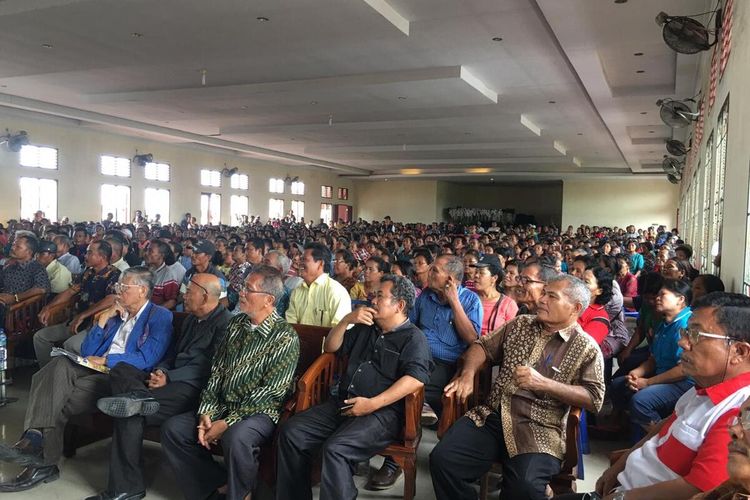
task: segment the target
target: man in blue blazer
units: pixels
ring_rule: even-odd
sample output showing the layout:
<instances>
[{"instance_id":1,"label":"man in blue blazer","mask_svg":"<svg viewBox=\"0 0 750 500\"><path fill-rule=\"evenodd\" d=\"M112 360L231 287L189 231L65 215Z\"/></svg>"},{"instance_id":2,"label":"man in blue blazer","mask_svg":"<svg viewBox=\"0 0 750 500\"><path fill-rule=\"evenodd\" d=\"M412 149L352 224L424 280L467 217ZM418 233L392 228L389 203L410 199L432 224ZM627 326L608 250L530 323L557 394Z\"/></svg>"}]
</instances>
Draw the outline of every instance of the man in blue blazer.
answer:
<instances>
[{"instance_id":1,"label":"man in blue blazer","mask_svg":"<svg viewBox=\"0 0 750 500\"><path fill-rule=\"evenodd\" d=\"M95 411L97 399L110 395L109 375L76 363L65 357L56 357L33 376L24 425L26 430L19 441L11 447L0 445L0 459L26 466L15 479L0 485L0 492L22 491L59 478L58 461L62 454L64 426L71 416ZM81 354L92 366L111 368L120 363L128 363L141 370L150 371L164 356L171 341L172 329L172 312L152 303L150 299L154 284L154 275L149 269L138 266L124 271L115 287L118 295L114 305L102 313L82 344Z\"/></svg>"}]
</instances>

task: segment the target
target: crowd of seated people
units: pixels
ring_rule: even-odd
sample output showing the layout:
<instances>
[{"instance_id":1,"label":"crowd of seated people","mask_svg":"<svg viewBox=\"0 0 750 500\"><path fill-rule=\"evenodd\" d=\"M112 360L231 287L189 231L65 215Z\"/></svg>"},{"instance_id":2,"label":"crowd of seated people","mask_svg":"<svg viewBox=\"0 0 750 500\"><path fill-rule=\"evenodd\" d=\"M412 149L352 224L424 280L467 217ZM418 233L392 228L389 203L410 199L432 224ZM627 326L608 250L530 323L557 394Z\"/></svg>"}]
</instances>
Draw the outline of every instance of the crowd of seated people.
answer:
<instances>
[{"instance_id":1,"label":"crowd of seated people","mask_svg":"<svg viewBox=\"0 0 750 500\"><path fill-rule=\"evenodd\" d=\"M293 323L331 329L323 349L348 361L334 398L293 417L280 428L277 498L311 498L310 469L315 452L322 454L321 498L357 498L353 475L359 465L397 438L403 416L403 397L423 387L422 425L433 426L442 418L444 395L467 399L475 389L474 376L490 364L499 371L480 404L454 423L429 456L435 496L441 499L477 498L473 483L498 462L503 464L502 499L547 498L551 478L560 471L564 454L566 419L571 407L597 414L605 405L634 445L596 483L601 498L688 498L703 492L707 499L745 486L721 485L734 472L742 478L741 460L728 452L745 449L746 418L739 408L750 395L750 299L727 292L716 275L700 274L691 262L693 249L665 228L555 227L395 223L391 220L332 224L250 218L243 227L199 226L188 213L179 225L148 224L141 212L133 222L52 223L40 216L31 221L10 221L1 231L0 308L44 293L48 295L32 344L40 367L33 379L23 434L16 444L0 446L0 459L25 466L16 478L0 485L0 492L28 489L58 478L64 424L76 414L99 410L115 418L108 487L91 500L142 498L146 494L140 457L144 425L160 425L163 449L186 498L248 498L258 483L258 449L274 435L283 403L291 396L299 346ZM366 489L390 489L403 472L390 456L369 478ZM49 324L52 309L69 301L74 315L65 323ZM98 372L53 355L55 346L83 356ZM173 338L171 310L189 314ZM214 462L210 449L221 442L225 463ZM638 317L630 329L625 315Z\"/></svg>"}]
</instances>

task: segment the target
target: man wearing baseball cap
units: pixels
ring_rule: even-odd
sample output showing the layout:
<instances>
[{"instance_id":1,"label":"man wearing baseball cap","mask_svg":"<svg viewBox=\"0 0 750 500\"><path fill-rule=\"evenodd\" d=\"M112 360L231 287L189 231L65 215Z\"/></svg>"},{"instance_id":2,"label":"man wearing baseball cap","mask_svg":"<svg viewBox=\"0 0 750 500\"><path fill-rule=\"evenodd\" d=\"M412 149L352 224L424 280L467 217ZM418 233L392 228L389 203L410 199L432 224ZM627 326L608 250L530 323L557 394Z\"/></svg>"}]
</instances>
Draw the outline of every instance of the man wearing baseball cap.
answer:
<instances>
[{"instance_id":1,"label":"man wearing baseball cap","mask_svg":"<svg viewBox=\"0 0 750 500\"><path fill-rule=\"evenodd\" d=\"M36 260L45 267L50 283L51 289L51 293L56 295L68 289L72 282L72 275L68 268L62 264L57 259L57 246L54 242L48 241L43 241L38 245Z\"/></svg>"},{"instance_id":2,"label":"man wearing baseball cap","mask_svg":"<svg viewBox=\"0 0 750 500\"><path fill-rule=\"evenodd\" d=\"M216 251L214 244L206 239L199 239L190 246L192 250L191 260L192 266L185 274L180 287L180 294L178 298L178 303L183 303L183 297L194 274L201 273L205 273L212 274L218 277L221 286L220 303L227 308L228 304L227 293L227 279L223 273L210 262Z\"/></svg>"}]
</instances>

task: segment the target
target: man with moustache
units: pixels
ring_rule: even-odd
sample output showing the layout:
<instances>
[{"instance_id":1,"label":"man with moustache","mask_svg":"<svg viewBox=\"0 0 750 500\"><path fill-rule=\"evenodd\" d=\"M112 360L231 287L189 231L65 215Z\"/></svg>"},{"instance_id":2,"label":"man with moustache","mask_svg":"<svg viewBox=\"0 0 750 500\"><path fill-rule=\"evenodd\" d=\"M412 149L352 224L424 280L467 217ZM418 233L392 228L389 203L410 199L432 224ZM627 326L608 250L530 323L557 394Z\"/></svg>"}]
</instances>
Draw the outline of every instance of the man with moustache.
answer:
<instances>
[{"instance_id":1,"label":"man with moustache","mask_svg":"<svg viewBox=\"0 0 750 500\"><path fill-rule=\"evenodd\" d=\"M738 438L749 416L739 410L750 395L750 298L740 294L714 292L699 299L693 305L693 314L679 342L683 349L681 365L686 375L694 379L696 384L679 399L671 416L658 423L645 437L602 474L596 485L596 492L607 500L654 498L686 499L715 488L728 478L727 465L736 466L739 474L740 461L748 461L748 448ZM583 498L583 494L561 496L565 499ZM728 445L730 452L731 461L726 452Z\"/></svg>"},{"instance_id":2,"label":"man with moustache","mask_svg":"<svg viewBox=\"0 0 750 500\"><path fill-rule=\"evenodd\" d=\"M398 437L403 421L404 407L403 398L425 384L429 378L432 362L426 337L408 318L408 312L414 304L415 289L407 278L389 274L382 277L372 307L360 307L347 315L332 329L325 341L324 350L348 358L347 367L339 383L337 395L327 401L293 417L283 426L279 440L277 499L311 499L310 468L315 451L320 449L322 457L321 498L356 499L357 491L352 476L358 462L367 460Z\"/></svg>"}]
</instances>

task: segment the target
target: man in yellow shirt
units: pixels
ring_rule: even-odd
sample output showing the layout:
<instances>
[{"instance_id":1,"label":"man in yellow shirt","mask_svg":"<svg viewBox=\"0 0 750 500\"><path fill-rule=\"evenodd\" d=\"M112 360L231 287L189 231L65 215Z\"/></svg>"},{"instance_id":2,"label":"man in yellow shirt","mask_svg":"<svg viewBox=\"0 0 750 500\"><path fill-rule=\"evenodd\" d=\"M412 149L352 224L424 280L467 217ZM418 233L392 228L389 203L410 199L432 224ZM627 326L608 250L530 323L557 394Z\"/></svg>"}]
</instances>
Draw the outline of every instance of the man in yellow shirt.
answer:
<instances>
[{"instance_id":1,"label":"man in yellow shirt","mask_svg":"<svg viewBox=\"0 0 750 500\"><path fill-rule=\"evenodd\" d=\"M305 246L304 253L301 261L299 275L305 281L292 291L286 315L287 322L328 327L335 326L347 314L351 311L351 299L346 289L339 283L329 276L331 265L331 252L325 245L318 243L311 243Z\"/></svg>"},{"instance_id":2,"label":"man in yellow shirt","mask_svg":"<svg viewBox=\"0 0 750 500\"><path fill-rule=\"evenodd\" d=\"M45 267L51 286L51 293L56 295L68 289L72 282L72 275L68 268L59 262L56 257L57 250L57 246L54 242L46 241L42 241L39 245L37 253L36 260Z\"/></svg>"}]
</instances>

